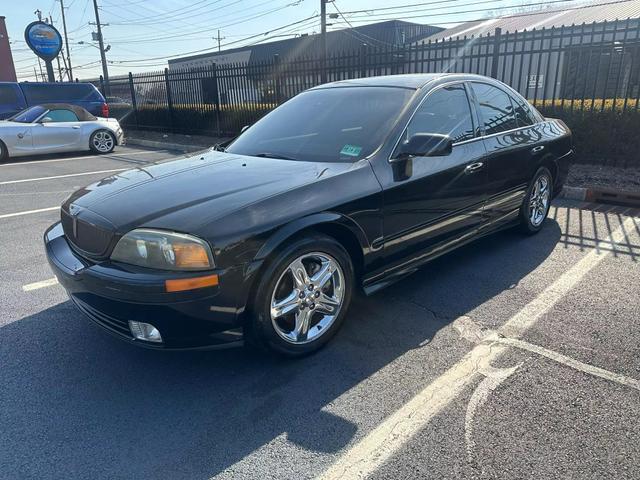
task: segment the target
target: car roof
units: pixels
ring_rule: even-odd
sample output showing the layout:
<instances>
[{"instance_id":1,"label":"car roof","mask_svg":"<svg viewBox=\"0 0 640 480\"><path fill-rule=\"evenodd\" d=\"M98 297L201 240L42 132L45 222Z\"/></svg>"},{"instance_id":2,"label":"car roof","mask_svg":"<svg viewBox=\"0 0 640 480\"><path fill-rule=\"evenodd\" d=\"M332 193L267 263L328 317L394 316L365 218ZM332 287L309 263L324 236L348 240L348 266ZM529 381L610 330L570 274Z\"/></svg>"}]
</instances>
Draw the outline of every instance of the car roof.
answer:
<instances>
[{"instance_id":1,"label":"car roof","mask_svg":"<svg viewBox=\"0 0 640 480\"><path fill-rule=\"evenodd\" d=\"M79 106L71 104L63 103L46 103L37 105L42 107L48 110L63 109L67 109L73 111L76 115L80 121L94 121L98 119L85 109Z\"/></svg>"},{"instance_id":2,"label":"car roof","mask_svg":"<svg viewBox=\"0 0 640 480\"><path fill-rule=\"evenodd\" d=\"M495 80L481 75L452 73L427 73L419 74L405 74L369 77L337 81L315 87L314 89L350 86L366 86L389 87L419 89L437 80L445 79L458 80L479 80L481 79L486 81L495 82Z\"/></svg>"}]
</instances>

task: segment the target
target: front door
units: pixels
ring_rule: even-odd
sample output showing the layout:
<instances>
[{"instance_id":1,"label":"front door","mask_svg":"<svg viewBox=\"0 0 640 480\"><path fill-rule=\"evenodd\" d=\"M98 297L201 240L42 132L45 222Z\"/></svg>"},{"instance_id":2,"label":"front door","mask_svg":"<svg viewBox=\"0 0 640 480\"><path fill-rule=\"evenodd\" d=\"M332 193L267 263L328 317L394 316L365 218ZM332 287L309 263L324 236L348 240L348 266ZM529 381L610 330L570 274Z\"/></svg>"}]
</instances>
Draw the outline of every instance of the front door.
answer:
<instances>
[{"instance_id":1,"label":"front door","mask_svg":"<svg viewBox=\"0 0 640 480\"><path fill-rule=\"evenodd\" d=\"M394 264L400 264L443 247L476 230L483 218L482 208L486 198L487 171L483 162L485 151L482 139L476 136L469 98L464 83L443 85L430 92L416 111L402 137L401 142L417 133L436 133L449 135L455 141L451 154L445 156L415 157L391 164L394 174L388 185L384 185L384 239L385 261Z\"/></svg>"},{"instance_id":2,"label":"front door","mask_svg":"<svg viewBox=\"0 0 640 480\"><path fill-rule=\"evenodd\" d=\"M51 151L58 151L73 150L79 146L82 131L81 123L73 111L65 109L53 109L48 112L40 119L40 123L35 124L32 129L34 150Z\"/></svg>"}]
</instances>

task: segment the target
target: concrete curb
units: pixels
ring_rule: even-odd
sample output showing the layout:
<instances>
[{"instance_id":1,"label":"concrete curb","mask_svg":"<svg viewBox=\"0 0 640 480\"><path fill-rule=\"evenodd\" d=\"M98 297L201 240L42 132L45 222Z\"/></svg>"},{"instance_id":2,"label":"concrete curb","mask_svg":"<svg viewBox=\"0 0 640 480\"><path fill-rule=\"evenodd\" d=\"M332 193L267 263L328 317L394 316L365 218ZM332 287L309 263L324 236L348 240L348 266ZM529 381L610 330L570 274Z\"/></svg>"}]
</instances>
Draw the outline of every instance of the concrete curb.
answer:
<instances>
[{"instance_id":1,"label":"concrete curb","mask_svg":"<svg viewBox=\"0 0 640 480\"><path fill-rule=\"evenodd\" d=\"M559 196L561 198L571 199L588 202L603 203L634 207L640 207L640 192L632 192L618 191L604 188L592 187L575 187L565 186Z\"/></svg>"},{"instance_id":2,"label":"concrete curb","mask_svg":"<svg viewBox=\"0 0 640 480\"><path fill-rule=\"evenodd\" d=\"M131 145L147 147L181 151L188 152L192 152L204 150L210 147L205 146L197 145L190 145L171 143L159 141L146 140L142 139L132 138L126 138L126 145Z\"/></svg>"}]
</instances>

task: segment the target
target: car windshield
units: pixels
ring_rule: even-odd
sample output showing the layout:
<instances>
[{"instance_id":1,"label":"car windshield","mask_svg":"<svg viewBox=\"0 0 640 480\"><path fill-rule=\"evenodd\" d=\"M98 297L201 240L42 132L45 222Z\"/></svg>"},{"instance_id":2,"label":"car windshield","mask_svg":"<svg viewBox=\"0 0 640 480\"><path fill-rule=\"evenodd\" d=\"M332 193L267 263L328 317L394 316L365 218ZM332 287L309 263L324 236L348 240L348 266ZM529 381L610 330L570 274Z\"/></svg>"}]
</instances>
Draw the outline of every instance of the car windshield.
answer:
<instances>
[{"instance_id":1,"label":"car windshield","mask_svg":"<svg viewBox=\"0 0 640 480\"><path fill-rule=\"evenodd\" d=\"M265 116L239 136L226 150L231 153L253 156L324 162L351 162L368 156L381 145L399 114L415 91L411 89L391 87L340 87L313 90L300 94Z\"/></svg>"},{"instance_id":2,"label":"car windshield","mask_svg":"<svg viewBox=\"0 0 640 480\"><path fill-rule=\"evenodd\" d=\"M34 106L22 111L11 117L7 120L14 122L25 123L32 123L44 113L47 110L41 106Z\"/></svg>"}]
</instances>

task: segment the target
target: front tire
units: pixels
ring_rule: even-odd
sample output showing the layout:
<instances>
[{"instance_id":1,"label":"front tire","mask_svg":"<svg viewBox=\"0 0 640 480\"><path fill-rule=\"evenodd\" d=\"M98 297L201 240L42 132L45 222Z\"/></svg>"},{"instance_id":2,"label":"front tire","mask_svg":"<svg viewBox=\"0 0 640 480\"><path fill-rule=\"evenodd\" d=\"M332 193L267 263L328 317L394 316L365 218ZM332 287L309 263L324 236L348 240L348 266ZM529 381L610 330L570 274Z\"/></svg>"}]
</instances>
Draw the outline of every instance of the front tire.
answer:
<instances>
[{"instance_id":1,"label":"front tire","mask_svg":"<svg viewBox=\"0 0 640 480\"><path fill-rule=\"evenodd\" d=\"M520 230L527 234L533 234L537 233L541 230L550 208L551 200L551 194L553 187L553 178L551 172L545 167L540 167L534 176L525 196L523 203L520 210Z\"/></svg>"},{"instance_id":2,"label":"front tire","mask_svg":"<svg viewBox=\"0 0 640 480\"><path fill-rule=\"evenodd\" d=\"M3 162L7 160L8 158L8 150L4 143L1 140L0 142L0 162Z\"/></svg>"},{"instance_id":3,"label":"front tire","mask_svg":"<svg viewBox=\"0 0 640 480\"><path fill-rule=\"evenodd\" d=\"M276 253L261 276L252 305L245 333L249 342L256 346L290 356L302 356L318 350L332 338L343 323L352 296L354 273L351 259L340 243L330 237L321 234L298 239Z\"/></svg>"},{"instance_id":4,"label":"front tire","mask_svg":"<svg viewBox=\"0 0 640 480\"><path fill-rule=\"evenodd\" d=\"M101 130L98 130L91 135L89 143L89 146L92 151L99 154L106 154L111 153L114 149L116 145L116 140L115 135L111 132L105 129Z\"/></svg>"}]
</instances>

